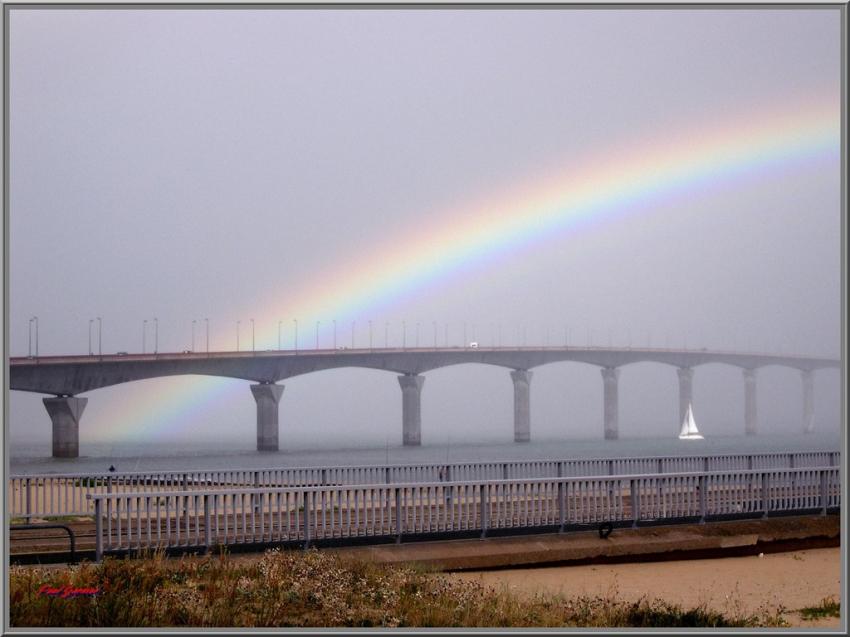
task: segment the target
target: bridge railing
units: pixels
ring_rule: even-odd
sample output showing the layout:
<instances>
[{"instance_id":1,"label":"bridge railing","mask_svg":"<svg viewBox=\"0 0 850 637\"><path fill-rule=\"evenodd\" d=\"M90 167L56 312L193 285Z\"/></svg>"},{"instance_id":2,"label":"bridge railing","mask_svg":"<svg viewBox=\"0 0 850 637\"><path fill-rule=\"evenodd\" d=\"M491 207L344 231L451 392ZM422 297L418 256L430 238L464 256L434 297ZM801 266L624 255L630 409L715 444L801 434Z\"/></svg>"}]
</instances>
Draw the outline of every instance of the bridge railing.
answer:
<instances>
[{"instance_id":1,"label":"bridge railing","mask_svg":"<svg viewBox=\"0 0 850 637\"><path fill-rule=\"evenodd\" d=\"M822 513L841 506L839 467L809 467L793 469L769 469L582 477L302 487L140 492L89 495L95 511L97 560L108 553L159 548L207 549L217 546L324 542L368 538L401 541L404 536L447 536L461 534L485 537L490 532L505 533L534 530L561 531L583 525L605 523L670 523L727 516L765 517L772 513Z\"/></svg>"},{"instance_id":2,"label":"bridge railing","mask_svg":"<svg viewBox=\"0 0 850 637\"><path fill-rule=\"evenodd\" d=\"M768 468L790 468L814 466L837 466L840 461L840 451L808 451L792 453L674 456L451 463L447 464L433 463L401 465L250 468L219 470L122 472L12 475L9 479L7 497L11 517L93 516L93 504L86 496L115 493L241 488L429 482L471 481L661 473L697 471L744 470Z\"/></svg>"}]
</instances>

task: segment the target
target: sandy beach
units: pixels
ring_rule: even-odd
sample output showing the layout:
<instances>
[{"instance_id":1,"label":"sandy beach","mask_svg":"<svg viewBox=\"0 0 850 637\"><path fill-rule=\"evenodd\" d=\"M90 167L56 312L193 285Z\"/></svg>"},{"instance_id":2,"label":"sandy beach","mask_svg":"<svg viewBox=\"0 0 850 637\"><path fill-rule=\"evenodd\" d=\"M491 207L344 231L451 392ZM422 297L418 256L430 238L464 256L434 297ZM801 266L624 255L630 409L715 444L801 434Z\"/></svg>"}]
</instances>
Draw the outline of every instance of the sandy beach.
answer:
<instances>
[{"instance_id":1,"label":"sandy beach","mask_svg":"<svg viewBox=\"0 0 850 637\"><path fill-rule=\"evenodd\" d=\"M829 596L840 601L840 548L826 548L744 557L606 565L566 566L456 573L450 577L468 580L476 580L487 586L504 587L521 594L560 593L566 596L601 596L612 595L631 601L643 597L658 598L687 607L702 605L726 613L757 613L782 607L788 610L782 614L791 626L812 627L840 627L840 618L830 618L817 621L803 621L795 610L816 605Z\"/></svg>"}]
</instances>

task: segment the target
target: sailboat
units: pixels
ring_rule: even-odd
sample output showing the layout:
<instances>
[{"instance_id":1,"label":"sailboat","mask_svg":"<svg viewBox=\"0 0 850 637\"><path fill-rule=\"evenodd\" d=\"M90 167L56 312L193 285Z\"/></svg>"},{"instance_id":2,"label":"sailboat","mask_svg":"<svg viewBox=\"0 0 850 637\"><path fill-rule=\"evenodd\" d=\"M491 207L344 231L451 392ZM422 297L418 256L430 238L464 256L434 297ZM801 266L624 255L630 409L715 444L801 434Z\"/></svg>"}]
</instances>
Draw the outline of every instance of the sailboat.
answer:
<instances>
[{"instance_id":1,"label":"sailboat","mask_svg":"<svg viewBox=\"0 0 850 637\"><path fill-rule=\"evenodd\" d=\"M679 439L688 440L705 439L698 431L693 415L691 404L689 402L686 414L683 421L681 431L679 435Z\"/></svg>"}]
</instances>

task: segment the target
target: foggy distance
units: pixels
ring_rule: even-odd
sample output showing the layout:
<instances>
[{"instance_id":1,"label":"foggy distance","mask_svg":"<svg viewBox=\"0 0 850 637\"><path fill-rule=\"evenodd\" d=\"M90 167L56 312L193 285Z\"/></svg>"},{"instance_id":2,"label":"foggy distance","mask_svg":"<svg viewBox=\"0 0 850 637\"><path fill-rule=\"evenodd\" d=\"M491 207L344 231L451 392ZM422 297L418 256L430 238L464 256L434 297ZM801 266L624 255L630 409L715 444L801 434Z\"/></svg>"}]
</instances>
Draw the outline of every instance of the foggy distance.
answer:
<instances>
[{"instance_id":1,"label":"foggy distance","mask_svg":"<svg viewBox=\"0 0 850 637\"><path fill-rule=\"evenodd\" d=\"M840 357L840 32L832 12L816 10L655 11L529 10L16 11L10 21L9 355L33 355L37 315L39 356L202 351L218 351L335 348L518 346L704 349L835 358ZM427 371L421 395L422 446L439 456L454 445L506 445L518 454L545 455L548 441L603 441L603 385L598 366L566 361L534 368L531 383L531 451L516 450L510 369L469 363ZM257 409L246 380L172 375L93 390L79 427L80 457L240 452L254 463ZM346 367L286 378L280 405L280 453L370 447L375 461L402 457L402 398L395 372ZM829 446L839 437L841 388L837 368L814 372L814 435L803 440L801 375L795 368L772 366L758 369L758 437L784 444ZM680 427L676 367L639 362L619 369L619 453L627 439L675 439ZM744 383L738 367L713 363L694 367L692 408L706 440L744 435ZM51 423L39 394L11 390L7 433L13 459L50 456ZM678 178L693 149L729 142L764 124L764 150L734 169L720 161ZM547 222L548 209L533 202L552 191L587 189L587 205L574 221ZM812 149L770 145L807 117L835 141Z\"/></svg>"}]
</instances>

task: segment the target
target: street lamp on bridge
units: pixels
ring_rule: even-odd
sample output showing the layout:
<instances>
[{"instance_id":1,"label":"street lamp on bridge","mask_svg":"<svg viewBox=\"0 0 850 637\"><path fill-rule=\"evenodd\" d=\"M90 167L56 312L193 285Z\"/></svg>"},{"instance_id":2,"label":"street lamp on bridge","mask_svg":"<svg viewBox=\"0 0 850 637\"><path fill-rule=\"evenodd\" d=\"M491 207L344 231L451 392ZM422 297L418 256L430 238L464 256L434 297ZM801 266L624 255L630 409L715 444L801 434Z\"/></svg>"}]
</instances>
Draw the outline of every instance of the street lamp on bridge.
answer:
<instances>
[{"instance_id":1,"label":"street lamp on bridge","mask_svg":"<svg viewBox=\"0 0 850 637\"><path fill-rule=\"evenodd\" d=\"M97 317L98 325L98 345L99 355L102 359L102 321L101 317Z\"/></svg>"},{"instance_id":2,"label":"street lamp on bridge","mask_svg":"<svg viewBox=\"0 0 850 637\"><path fill-rule=\"evenodd\" d=\"M33 323L35 326L35 357L38 358L38 316L34 316L29 319L29 330L28 328L29 339L28 356L32 358L32 331Z\"/></svg>"},{"instance_id":3,"label":"street lamp on bridge","mask_svg":"<svg viewBox=\"0 0 850 637\"><path fill-rule=\"evenodd\" d=\"M153 319L155 328L155 341L154 354L158 354L158 318L154 317Z\"/></svg>"}]
</instances>

